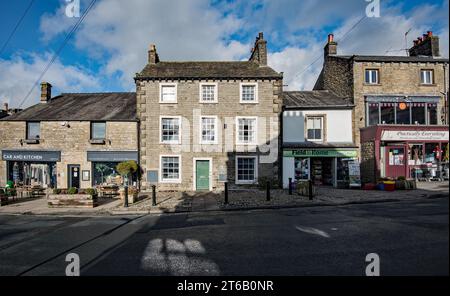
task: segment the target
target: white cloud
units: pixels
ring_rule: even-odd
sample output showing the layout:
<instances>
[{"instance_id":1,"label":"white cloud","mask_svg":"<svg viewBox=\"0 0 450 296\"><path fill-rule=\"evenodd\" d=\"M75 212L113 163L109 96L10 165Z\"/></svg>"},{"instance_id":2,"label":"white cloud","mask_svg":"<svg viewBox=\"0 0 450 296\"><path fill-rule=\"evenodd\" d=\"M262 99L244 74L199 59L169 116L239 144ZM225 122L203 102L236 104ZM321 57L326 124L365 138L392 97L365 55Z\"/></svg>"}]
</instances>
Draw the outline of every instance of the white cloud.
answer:
<instances>
[{"instance_id":1,"label":"white cloud","mask_svg":"<svg viewBox=\"0 0 450 296\"><path fill-rule=\"evenodd\" d=\"M29 91L44 68L51 59L51 53L46 53L41 55L33 54L27 54L17 55L8 60L0 59L0 89L0 101L3 105L4 102L9 103L11 107L17 108ZM55 94L59 92L80 92L87 89L99 88L100 84L96 76L89 74L86 70L79 67L63 65L59 60L56 60L44 76L42 80L51 82L54 87L51 91ZM40 87L37 85L22 107L23 108L38 103L40 96Z\"/></svg>"}]
</instances>

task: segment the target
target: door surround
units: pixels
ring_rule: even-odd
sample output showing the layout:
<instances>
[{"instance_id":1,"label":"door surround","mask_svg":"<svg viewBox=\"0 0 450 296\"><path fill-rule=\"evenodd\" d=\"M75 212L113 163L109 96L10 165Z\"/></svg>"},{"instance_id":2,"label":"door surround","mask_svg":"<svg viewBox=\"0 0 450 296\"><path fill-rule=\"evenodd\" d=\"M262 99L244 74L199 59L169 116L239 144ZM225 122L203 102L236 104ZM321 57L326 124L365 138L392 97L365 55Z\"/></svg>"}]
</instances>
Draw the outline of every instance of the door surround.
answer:
<instances>
[{"instance_id":1,"label":"door surround","mask_svg":"<svg viewBox=\"0 0 450 296\"><path fill-rule=\"evenodd\" d=\"M196 168L197 161L208 161L209 165L209 191L212 191L212 166L213 168L212 162L212 158L201 158L194 157L193 160L193 191L197 191L196 169L197 167Z\"/></svg>"}]
</instances>

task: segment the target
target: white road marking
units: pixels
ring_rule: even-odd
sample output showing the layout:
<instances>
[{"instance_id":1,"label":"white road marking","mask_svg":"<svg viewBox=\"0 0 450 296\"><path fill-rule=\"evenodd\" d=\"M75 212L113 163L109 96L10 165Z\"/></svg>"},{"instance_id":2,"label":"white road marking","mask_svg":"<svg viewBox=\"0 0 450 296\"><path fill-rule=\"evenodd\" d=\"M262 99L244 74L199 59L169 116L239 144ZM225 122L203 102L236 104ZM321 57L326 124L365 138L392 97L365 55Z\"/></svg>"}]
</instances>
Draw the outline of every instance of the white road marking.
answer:
<instances>
[{"instance_id":1,"label":"white road marking","mask_svg":"<svg viewBox=\"0 0 450 296\"><path fill-rule=\"evenodd\" d=\"M306 233L318 235L327 238L331 237L330 236L329 234L321 230L315 228L309 227L304 227L296 226L294 227L298 230Z\"/></svg>"}]
</instances>

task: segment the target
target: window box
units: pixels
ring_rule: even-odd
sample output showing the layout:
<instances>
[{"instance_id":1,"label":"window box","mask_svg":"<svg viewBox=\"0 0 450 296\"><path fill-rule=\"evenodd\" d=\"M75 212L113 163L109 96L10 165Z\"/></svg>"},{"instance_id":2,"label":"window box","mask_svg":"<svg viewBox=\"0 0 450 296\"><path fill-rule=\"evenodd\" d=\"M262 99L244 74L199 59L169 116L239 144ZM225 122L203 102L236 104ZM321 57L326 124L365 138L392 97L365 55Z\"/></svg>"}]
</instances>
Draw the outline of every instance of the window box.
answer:
<instances>
[{"instance_id":1,"label":"window box","mask_svg":"<svg viewBox=\"0 0 450 296\"><path fill-rule=\"evenodd\" d=\"M38 139L26 139L23 141L27 144L39 144L40 142L40 140Z\"/></svg>"}]
</instances>

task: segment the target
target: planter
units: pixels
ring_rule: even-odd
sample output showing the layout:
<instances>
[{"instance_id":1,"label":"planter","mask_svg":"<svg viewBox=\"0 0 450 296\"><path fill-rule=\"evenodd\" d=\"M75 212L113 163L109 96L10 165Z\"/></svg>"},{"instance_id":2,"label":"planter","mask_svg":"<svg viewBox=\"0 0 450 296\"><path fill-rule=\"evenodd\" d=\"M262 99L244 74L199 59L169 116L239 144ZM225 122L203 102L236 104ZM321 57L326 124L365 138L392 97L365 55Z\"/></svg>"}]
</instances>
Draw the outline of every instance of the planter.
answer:
<instances>
[{"instance_id":1,"label":"planter","mask_svg":"<svg viewBox=\"0 0 450 296\"><path fill-rule=\"evenodd\" d=\"M308 181L306 181L300 182L302 181L298 182L296 186L296 190L299 195L305 196L309 196L309 186ZM312 186L312 194L313 196L316 194L315 190L315 186Z\"/></svg>"},{"instance_id":2,"label":"planter","mask_svg":"<svg viewBox=\"0 0 450 296\"><path fill-rule=\"evenodd\" d=\"M383 191L385 190L385 184L383 183L379 183L376 185L376 189Z\"/></svg>"},{"instance_id":3,"label":"planter","mask_svg":"<svg viewBox=\"0 0 450 296\"><path fill-rule=\"evenodd\" d=\"M80 208L92 208L98 206L97 198L92 196L88 194L50 194L48 197L48 207L59 207Z\"/></svg>"},{"instance_id":4,"label":"planter","mask_svg":"<svg viewBox=\"0 0 450 296\"><path fill-rule=\"evenodd\" d=\"M1 194L0 197L0 206L3 206L8 204L8 198L5 194Z\"/></svg>"},{"instance_id":5,"label":"planter","mask_svg":"<svg viewBox=\"0 0 450 296\"><path fill-rule=\"evenodd\" d=\"M365 183L362 188L364 190L372 190L376 189L376 185L372 183Z\"/></svg>"},{"instance_id":6,"label":"planter","mask_svg":"<svg viewBox=\"0 0 450 296\"><path fill-rule=\"evenodd\" d=\"M398 190L404 190L408 188L406 188L407 186L407 181L405 180L399 180L395 181L395 189Z\"/></svg>"},{"instance_id":7,"label":"planter","mask_svg":"<svg viewBox=\"0 0 450 296\"><path fill-rule=\"evenodd\" d=\"M138 193L136 189L128 188L128 203L131 204L132 204L138 201ZM124 201L125 197L125 191L122 187L120 190L119 188L119 195L121 200Z\"/></svg>"},{"instance_id":8,"label":"planter","mask_svg":"<svg viewBox=\"0 0 450 296\"><path fill-rule=\"evenodd\" d=\"M396 185L395 181L385 181L383 182L384 184L384 190L387 191L394 191L395 189L395 183Z\"/></svg>"}]
</instances>

